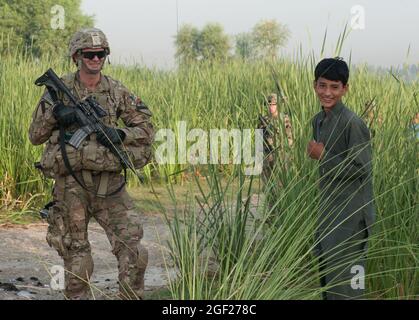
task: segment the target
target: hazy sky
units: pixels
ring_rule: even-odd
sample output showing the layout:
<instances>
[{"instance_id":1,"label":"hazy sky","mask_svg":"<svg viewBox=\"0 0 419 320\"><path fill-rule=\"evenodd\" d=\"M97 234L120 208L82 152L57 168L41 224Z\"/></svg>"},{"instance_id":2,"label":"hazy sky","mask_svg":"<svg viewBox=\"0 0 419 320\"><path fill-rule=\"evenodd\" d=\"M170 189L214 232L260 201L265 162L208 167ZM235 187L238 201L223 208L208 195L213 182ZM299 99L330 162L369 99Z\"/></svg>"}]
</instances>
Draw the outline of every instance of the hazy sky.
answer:
<instances>
[{"instance_id":1,"label":"hazy sky","mask_svg":"<svg viewBox=\"0 0 419 320\"><path fill-rule=\"evenodd\" d=\"M142 61L149 66L170 67L174 65L174 37L178 26L187 23L200 27L209 22L217 22L222 24L229 35L250 31L254 25L262 19L274 19L288 26L292 36L283 52L288 55L292 55L301 43L304 52L313 51L319 55L326 27L328 31L326 55L333 55L338 36L343 30L345 23L350 23L353 18L351 11L352 6L361 5L365 10L365 30L352 30L344 46L344 50L341 55L347 59L352 50L352 61L356 63L363 62L380 66L400 65L404 63L419 63L419 0L261 0L178 0L178 16L176 8L176 0L83 0L82 9L85 13L95 16L96 26L102 29L108 36L111 47L111 58L115 61L124 61L131 60ZM410 55L406 56L410 45Z\"/></svg>"}]
</instances>

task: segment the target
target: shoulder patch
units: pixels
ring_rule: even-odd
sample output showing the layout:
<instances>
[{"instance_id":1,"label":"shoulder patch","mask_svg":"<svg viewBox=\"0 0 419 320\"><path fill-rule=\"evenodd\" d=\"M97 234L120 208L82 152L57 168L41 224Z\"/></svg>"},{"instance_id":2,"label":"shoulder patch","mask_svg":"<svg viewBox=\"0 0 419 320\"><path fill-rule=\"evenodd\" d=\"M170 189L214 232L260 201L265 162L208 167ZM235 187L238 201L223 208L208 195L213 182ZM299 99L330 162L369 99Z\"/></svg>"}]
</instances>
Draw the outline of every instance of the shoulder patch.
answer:
<instances>
[{"instance_id":1,"label":"shoulder patch","mask_svg":"<svg viewBox=\"0 0 419 320\"><path fill-rule=\"evenodd\" d=\"M143 113L149 116L152 116L152 114L148 107L141 99L141 98L134 95L130 95L129 100L130 98L131 104L134 108L135 106L136 111Z\"/></svg>"}]
</instances>

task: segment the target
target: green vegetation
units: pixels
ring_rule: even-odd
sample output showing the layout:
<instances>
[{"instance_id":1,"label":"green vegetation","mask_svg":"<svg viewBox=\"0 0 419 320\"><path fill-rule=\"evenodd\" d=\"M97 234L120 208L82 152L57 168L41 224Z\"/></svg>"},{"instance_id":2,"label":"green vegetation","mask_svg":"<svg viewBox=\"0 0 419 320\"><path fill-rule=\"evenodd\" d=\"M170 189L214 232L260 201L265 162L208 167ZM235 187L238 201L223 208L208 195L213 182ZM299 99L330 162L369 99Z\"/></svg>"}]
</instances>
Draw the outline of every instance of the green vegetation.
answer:
<instances>
[{"instance_id":1,"label":"green vegetation","mask_svg":"<svg viewBox=\"0 0 419 320\"><path fill-rule=\"evenodd\" d=\"M67 54L67 45L73 33L82 27L93 27L93 17L89 16L83 15L80 8L81 0L21 0L17 1L13 0L0 0L0 52L7 52L10 48L14 52L17 50L23 52L28 52L38 57L52 53L64 55Z\"/></svg>"},{"instance_id":2,"label":"green vegetation","mask_svg":"<svg viewBox=\"0 0 419 320\"><path fill-rule=\"evenodd\" d=\"M232 45L231 43L234 39L234 57L245 60L256 59L275 59L278 57L279 49L287 43L290 33L286 25L281 24L275 20L262 20L256 24L250 32L246 32L230 37L225 33L222 25L214 23L206 24L201 30L189 24L182 25L175 37L175 42L176 51L175 56L180 66L190 66L191 63L203 62L208 63L228 61L233 57L231 53Z\"/></svg>"},{"instance_id":3,"label":"green vegetation","mask_svg":"<svg viewBox=\"0 0 419 320\"><path fill-rule=\"evenodd\" d=\"M228 57L230 48L231 48L228 35L225 34L223 27L219 24L211 23L204 26L202 30L198 30L197 28L187 24L182 26L175 38L176 53L175 55L180 65L188 65L188 64L200 61L212 62L217 61L225 61Z\"/></svg>"},{"instance_id":4,"label":"green vegetation","mask_svg":"<svg viewBox=\"0 0 419 320\"><path fill-rule=\"evenodd\" d=\"M256 24L253 29L251 34L253 46L255 51L256 57L263 58L275 59L277 56L279 48L284 46L288 40L290 33L289 29L285 26L274 20L265 20Z\"/></svg>"},{"instance_id":5,"label":"green vegetation","mask_svg":"<svg viewBox=\"0 0 419 320\"><path fill-rule=\"evenodd\" d=\"M242 167L237 165L193 166L186 164L166 165L150 164L143 171L147 183L165 183L173 199L171 206L166 199L159 208L171 212L169 221L172 232L171 253L179 272L178 279L170 284L173 298L244 299L284 299L293 298L310 299L319 297L317 265L311 253L313 229L317 210L317 174L315 165L305 154L306 143L311 137L310 119L318 110L319 106L312 89L314 57L300 57L297 61L279 60L274 63L246 63L233 60L229 64L195 65L175 71L162 71L139 67L107 66L105 72L121 81L134 92L141 96L150 107L156 128L171 128L176 132L177 121L186 120L188 128L200 128L207 130L214 128L254 128L266 94L276 90L271 75L271 66L275 69L292 115L294 146L288 155L292 160L287 167L280 165L267 190L275 193L276 206L270 211L263 206L262 195L257 209L251 202L260 191L258 177L247 177L242 174ZM418 268L418 145L410 128L412 117L419 107L415 99L418 83L404 83L391 74L375 75L362 66L352 69L350 91L344 102L359 114L364 114L366 104L374 99L374 117L365 117L373 133L374 169L374 185L376 198L377 220L370 245L368 269L369 298L417 298ZM70 63L47 57L38 60L32 56L9 52L0 55L0 211L24 215L35 211L49 198L51 182L45 181L32 164L41 157L42 147L32 146L28 139L29 119L43 91L32 83L50 66L60 74L74 70ZM190 192L185 192L186 201L179 201L178 185L187 186L191 183L203 189L199 196L192 196ZM148 208L160 206L149 198ZM130 179L130 187L138 187L138 181ZM280 180L285 188L277 188ZM202 175L206 180L196 178Z\"/></svg>"}]
</instances>

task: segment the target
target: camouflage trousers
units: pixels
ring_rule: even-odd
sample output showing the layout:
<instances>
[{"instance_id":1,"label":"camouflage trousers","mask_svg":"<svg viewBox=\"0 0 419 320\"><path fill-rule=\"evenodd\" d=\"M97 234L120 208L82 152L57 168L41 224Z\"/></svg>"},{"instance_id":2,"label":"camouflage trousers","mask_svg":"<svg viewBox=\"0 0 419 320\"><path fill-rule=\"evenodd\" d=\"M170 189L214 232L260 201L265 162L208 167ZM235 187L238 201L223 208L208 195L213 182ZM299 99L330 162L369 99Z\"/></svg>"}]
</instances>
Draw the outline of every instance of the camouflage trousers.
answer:
<instances>
[{"instance_id":1,"label":"camouflage trousers","mask_svg":"<svg viewBox=\"0 0 419 320\"><path fill-rule=\"evenodd\" d=\"M134 209L132 201L124 188L114 195L103 198L98 197L82 188L71 175L57 179L54 188L53 196L55 203L49 210L47 240L50 246L55 248L64 261L65 275L65 289L64 293L68 299L86 299L90 290L88 282L94 267L88 235L88 228L89 220L93 217L105 231L112 247L112 252L118 260L119 277L119 294L121 298L132 299L143 298L144 284L144 276L148 260L148 250L140 244L143 235L143 229L138 215ZM110 172L108 183L108 193L117 189L121 185L123 178L120 174ZM93 185L97 189L99 185L101 174L91 176Z\"/></svg>"}]
</instances>

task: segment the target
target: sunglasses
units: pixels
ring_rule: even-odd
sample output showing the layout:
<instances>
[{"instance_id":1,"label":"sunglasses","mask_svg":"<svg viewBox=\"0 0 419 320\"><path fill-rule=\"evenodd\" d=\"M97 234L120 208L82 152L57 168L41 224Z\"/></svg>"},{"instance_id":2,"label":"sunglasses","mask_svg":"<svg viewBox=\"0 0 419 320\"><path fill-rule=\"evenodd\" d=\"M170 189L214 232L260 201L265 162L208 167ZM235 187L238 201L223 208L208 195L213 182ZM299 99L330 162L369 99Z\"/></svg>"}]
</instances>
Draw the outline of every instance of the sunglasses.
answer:
<instances>
[{"instance_id":1,"label":"sunglasses","mask_svg":"<svg viewBox=\"0 0 419 320\"><path fill-rule=\"evenodd\" d=\"M101 50L103 51L91 52L81 52L82 57L90 60L94 59L95 55L96 56L100 59L105 58L107 54L105 50Z\"/></svg>"}]
</instances>

